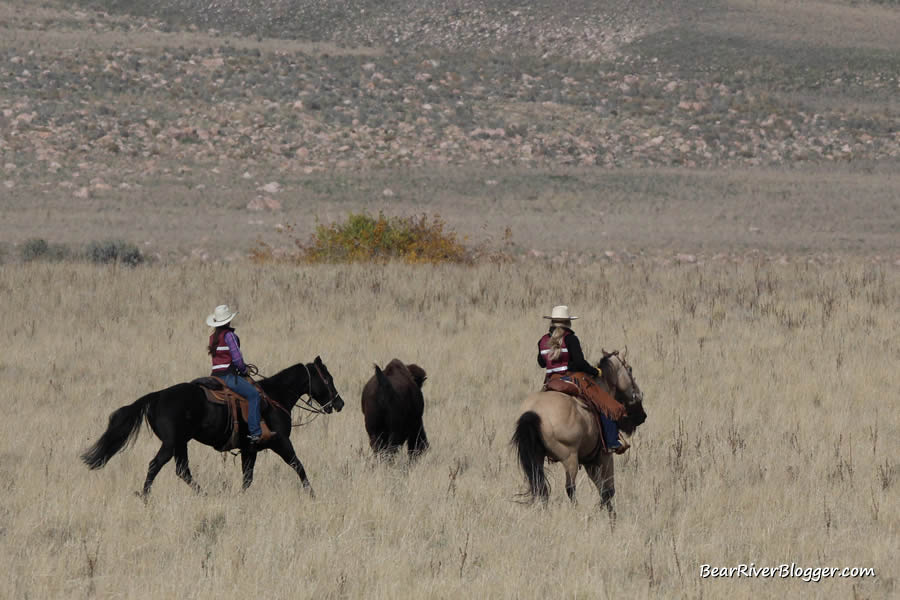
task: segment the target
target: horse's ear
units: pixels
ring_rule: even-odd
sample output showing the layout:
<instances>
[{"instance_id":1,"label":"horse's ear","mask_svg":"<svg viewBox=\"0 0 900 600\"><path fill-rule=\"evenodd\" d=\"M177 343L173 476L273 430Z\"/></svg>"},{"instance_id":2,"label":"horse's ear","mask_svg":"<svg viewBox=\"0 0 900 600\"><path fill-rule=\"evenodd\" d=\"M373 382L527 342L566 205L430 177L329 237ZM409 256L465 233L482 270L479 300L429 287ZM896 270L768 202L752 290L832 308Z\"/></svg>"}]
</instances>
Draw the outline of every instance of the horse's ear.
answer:
<instances>
[{"instance_id":1,"label":"horse's ear","mask_svg":"<svg viewBox=\"0 0 900 600\"><path fill-rule=\"evenodd\" d=\"M626 343L622 356L623 360L627 357L628 349L627 350L627 345Z\"/></svg>"},{"instance_id":2,"label":"horse's ear","mask_svg":"<svg viewBox=\"0 0 900 600\"><path fill-rule=\"evenodd\" d=\"M314 363L318 365L322 365L322 361L319 355L317 355L314 360Z\"/></svg>"}]
</instances>

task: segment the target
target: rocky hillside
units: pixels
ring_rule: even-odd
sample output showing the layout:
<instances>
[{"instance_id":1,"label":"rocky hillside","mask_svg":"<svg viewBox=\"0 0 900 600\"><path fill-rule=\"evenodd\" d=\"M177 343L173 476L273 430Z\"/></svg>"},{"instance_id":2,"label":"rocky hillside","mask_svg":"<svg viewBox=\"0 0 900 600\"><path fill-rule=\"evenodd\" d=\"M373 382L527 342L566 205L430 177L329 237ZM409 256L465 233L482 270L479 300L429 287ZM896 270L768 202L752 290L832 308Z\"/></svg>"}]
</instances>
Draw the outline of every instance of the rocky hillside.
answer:
<instances>
[{"instance_id":1,"label":"rocky hillside","mask_svg":"<svg viewBox=\"0 0 900 600\"><path fill-rule=\"evenodd\" d=\"M102 3L108 10L161 18L171 27L190 26L258 36L332 42L344 46L368 46L439 49L443 51L476 50L491 52L559 55L586 60L607 57L622 45L697 10L697 1L631 0L627 2L611 0L539 0L528 2L517 0L400 0L389 2L366 0L154 0L107 0ZM97 6L93 0L86 6Z\"/></svg>"},{"instance_id":2,"label":"rocky hillside","mask_svg":"<svg viewBox=\"0 0 900 600\"><path fill-rule=\"evenodd\" d=\"M470 0L407 2L370 14L380 4L350 1L327 3L329 10L314 10L320 3L298 0L255 2L162 0L146 3L106 0L107 9L139 9L144 16L58 6L37 10L19 2L0 2L0 162L20 180L62 170L86 169L124 157L130 164L227 167L253 161L300 171L464 164L722 167L818 163L895 164L900 158L900 129L895 99L900 91L900 54L880 49L834 51L832 59L797 62L796 49L783 43L744 47L748 40L691 30L684 19L718 3L684 2L682 12L652 11L665 3L637 2L627 11L612 10L619 2L598 3L609 11L591 11L589 2L519 4ZM214 27L227 27L330 41L329 48L277 39L236 37Z\"/></svg>"}]
</instances>

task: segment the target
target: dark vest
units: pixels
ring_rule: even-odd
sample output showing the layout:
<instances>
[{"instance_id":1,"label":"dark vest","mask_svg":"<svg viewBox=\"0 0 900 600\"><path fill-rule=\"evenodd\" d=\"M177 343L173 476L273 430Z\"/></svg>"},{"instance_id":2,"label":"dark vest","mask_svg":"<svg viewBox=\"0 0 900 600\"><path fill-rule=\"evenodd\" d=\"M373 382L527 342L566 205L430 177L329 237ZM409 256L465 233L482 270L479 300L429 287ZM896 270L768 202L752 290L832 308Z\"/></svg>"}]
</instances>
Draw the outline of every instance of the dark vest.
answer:
<instances>
[{"instance_id":1,"label":"dark vest","mask_svg":"<svg viewBox=\"0 0 900 600\"><path fill-rule=\"evenodd\" d=\"M565 340L569 333L568 331L561 341L561 351L559 357L555 360L551 360L550 356L552 349L550 342L550 334L545 334L539 341L539 348L540 354L544 357L546 372L548 376L555 373L566 373L568 369L569 355Z\"/></svg>"},{"instance_id":2,"label":"dark vest","mask_svg":"<svg viewBox=\"0 0 900 600\"><path fill-rule=\"evenodd\" d=\"M210 337L210 345L214 350L212 356L212 375L217 375L221 376L233 371L230 350L224 339L227 332L235 332L230 328L224 328L213 333ZM235 333L235 338L239 348L240 344L239 339Z\"/></svg>"}]
</instances>

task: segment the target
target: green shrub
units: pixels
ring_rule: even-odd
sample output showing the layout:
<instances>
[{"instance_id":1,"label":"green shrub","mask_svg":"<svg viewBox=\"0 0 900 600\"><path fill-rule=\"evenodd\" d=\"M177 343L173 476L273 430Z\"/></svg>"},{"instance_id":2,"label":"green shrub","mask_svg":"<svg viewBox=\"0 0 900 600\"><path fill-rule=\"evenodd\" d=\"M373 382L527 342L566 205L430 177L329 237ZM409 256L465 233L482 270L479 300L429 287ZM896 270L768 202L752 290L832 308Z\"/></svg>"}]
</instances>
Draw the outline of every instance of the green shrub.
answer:
<instances>
[{"instance_id":1,"label":"green shrub","mask_svg":"<svg viewBox=\"0 0 900 600\"><path fill-rule=\"evenodd\" d=\"M120 240L93 241L87 248L87 258L91 261L98 264L105 264L118 262L131 266L135 266L144 262L144 257L138 248L134 244Z\"/></svg>"},{"instance_id":2,"label":"green shrub","mask_svg":"<svg viewBox=\"0 0 900 600\"><path fill-rule=\"evenodd\" d=\"M22 246L20 251L22 259L25 261L30 261L45 258L49 248L49 244L45 239L35 238L26 241Z\"/></svg>"},{"instance_id":3,"label":"green shrub","mask_svg":"<svg viewBox=\"0 0 900 600\"><path fill-rule=\"evenodd\" d=\"M26 241L20 249L20 254L23 261L28 262L36 260L41 260L60 261L70 257L71 252L67 246L60 244L52 244L41 238L33 238Z\"/></svg>"},{"instance_id":4,"label":"green shrub","mask_svg":"<svg viewBox=\"0 0 900 600\"><path fill-rule=\"evenodd\" d=\"M454 232L445 230L445 223L437 216L394 217L390 219L380 212L377 217L362 213L351 213L345 222L328 225L319 225L308 244L298 243L302 259L308 262L384 262L398 260L409 263L471 263L471 256L458 240Z\"/></svg>"}]
</instances>

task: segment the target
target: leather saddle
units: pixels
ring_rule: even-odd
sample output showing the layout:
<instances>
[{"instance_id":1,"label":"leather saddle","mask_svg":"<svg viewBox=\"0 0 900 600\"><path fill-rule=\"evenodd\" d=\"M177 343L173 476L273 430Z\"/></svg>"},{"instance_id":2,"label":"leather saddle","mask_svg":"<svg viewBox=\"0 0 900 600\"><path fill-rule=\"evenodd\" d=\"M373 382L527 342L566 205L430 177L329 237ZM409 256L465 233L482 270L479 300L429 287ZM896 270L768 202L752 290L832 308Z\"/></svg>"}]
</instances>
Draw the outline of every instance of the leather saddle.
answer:
<instances>
[{"instance_id":1,"label":"leather saddle","mask_svg":"<svg viewBox=\"0 0 900 600\"><path fill-rule=\"evenodd\" d=\"M624 407L605 389L586 375L576 374L553 374L545 384L542 391L553 391L563 393L574 397L582 401L595 418L602 431L604 418L614 421L624 413ZM598 446L591 454L592 458L598 456L600 452L608 451L602 434L598 438Z\"/></svg>"},{"instance_id":2,"label":"leather saddle","mask_svg":"<svg viewBox=\"0 0 900 600\"><path fill-rule=\"evenodd\" d=\"M562 376L564 377L555 377L546 382L542 391L554 391L577 397L582 396L581 389L573 378Z\"/></svg>"},{"instance_id":3,"label":"leather saddle","mask_svg":"<svg viewBox=\"0 0 900 600\"><path fill-rule=\"evenodd\" d=\"M200 386L205 392L207 401L218 404L224 404L228 409L232 419L231 434L223 446L216 448L220 451L230 450L239 447L239 433L241 421L247 422L249 411L249 403L244 397L230 389L221 378L213 376L208 376L195 379L189 383ZM260 394L260 413L270 404L280 406L269 398L257 383L253 382ZM274 436L261 414L262 442L266 442Z\"/></svg>"}]
</instances>

